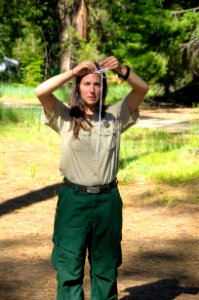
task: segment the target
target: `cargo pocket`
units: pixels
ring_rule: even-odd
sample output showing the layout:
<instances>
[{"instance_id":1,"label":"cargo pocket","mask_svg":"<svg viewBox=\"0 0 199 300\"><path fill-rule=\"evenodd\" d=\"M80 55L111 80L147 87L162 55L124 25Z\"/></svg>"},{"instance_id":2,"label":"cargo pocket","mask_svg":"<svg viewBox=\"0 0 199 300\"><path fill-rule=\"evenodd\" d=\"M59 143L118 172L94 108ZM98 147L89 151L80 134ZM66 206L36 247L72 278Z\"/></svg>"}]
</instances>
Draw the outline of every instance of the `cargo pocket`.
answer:
<instances>
[{"instance_id":1,"label":"cargo pocket","mask_svg":"<svg viewBox=\"0 0 199 300\"><path fill-rule=\"evenodd\" d=\"M54 244L51 256L51 263L54 269L57 270L58 266L58 255L59 241L59 237L55 235L53 237L53 242Z\"/></svg>"},{"instance_id":2,"label":"cargo pocket","mask_svg":"<svg viewBox=\"0 0 199 300\"><path fill-rule=\"evenodd\" d=\"M62 207L64 203L64 196L67 191L65 186L62 184L59 191L57 204L55 213L54 224L54 228L52 240L55 245L57 245L59 244L60 236L60 230L61 224L60 211L62 214Z\"/></svg>"}]
</instances>

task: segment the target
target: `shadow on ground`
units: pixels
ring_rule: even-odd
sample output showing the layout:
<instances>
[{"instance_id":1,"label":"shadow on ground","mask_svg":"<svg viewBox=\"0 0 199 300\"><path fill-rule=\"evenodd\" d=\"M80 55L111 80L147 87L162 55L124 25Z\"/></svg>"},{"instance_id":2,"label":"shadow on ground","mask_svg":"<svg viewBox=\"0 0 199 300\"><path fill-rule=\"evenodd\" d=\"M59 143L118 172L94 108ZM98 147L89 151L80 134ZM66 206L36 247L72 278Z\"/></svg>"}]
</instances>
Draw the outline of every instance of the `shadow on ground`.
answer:
<instances>
[{"instance_id":1,"label":"shadow on ground","mask_svg":"<svg viewBox=\"0 0 199 300\"><path fill-rule=\"evenodd\" d=\"M177 279L173 278L174 279L165 279L147 284L139 286L130 287L124 290L130 294L119 299L123 300L172 300L176 299L176 297L182 294L192 295L196 295L199 291L199 287L185 287L181 286L179 281Z\"/></svg>"},{"instance_id":2,"label":"shadow on ground","mask_svg":"<svg viewBox=\"0 0 199 300\"><path fill-rule=\"evenodd\" d=\"M198 286L199 278L199 272L198 274L199 264L198 258L199 241L198 239L183 237L181 238L160 240L155 238L148 241L143 242L142 247L143 248L139 248L139 241L133 241L132 246L132 250L134 247L134 251L124 259L122 267L120 273L121 278L128 278L134 280L143 280L143 278L175 278L181 282L192 285L197 284Z\"/></svg>"},{"instance_id":3,"label":"shadow on ground","mask_svg":"<svg viewBox=\"0 0 199 300\"><path fill-rule=\"evenodd\" d=\"M38 259L32 258L34 257L27 259L21 259L17 258L13 259L8 258L1 262L0 263L1 276L0 277L0 300L28 300L51 299L55 299L56 284L55 281L55 274L50 264L50 259Z\"/></svg>"},{"instance_id":4,"label":"shadow on ground","mask_svg":"<svg viewBox=\"0 0 199 300\"><path fill-rule=\"evenodd\" d=\"M11 213L16 210L19 209L30 206L32 204L47 200L53 197L58 193L60 186L60 184L53 184L55 185L48 186L41 189L35 191L31 191L21 196L6 200L6 201L0 204L0 216Z\"/></svg>"}]
</instances>

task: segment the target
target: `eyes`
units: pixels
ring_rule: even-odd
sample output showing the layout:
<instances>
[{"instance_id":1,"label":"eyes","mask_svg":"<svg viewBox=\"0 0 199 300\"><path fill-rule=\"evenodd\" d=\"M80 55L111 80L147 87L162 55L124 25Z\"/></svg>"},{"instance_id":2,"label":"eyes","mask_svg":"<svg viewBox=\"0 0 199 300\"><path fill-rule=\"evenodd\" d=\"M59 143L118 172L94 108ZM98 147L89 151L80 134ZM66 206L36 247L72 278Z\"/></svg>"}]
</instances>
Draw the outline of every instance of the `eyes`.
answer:
<instances>
[{"instance_id":1,"label":"eyes","mask_svg":"<svg viewBox=\"0 0 199 300\"><path fill-rule=\"evenodd\" d=\"M92 83L90 82L84 82L83 84L84 86L88 86L92 85L97 87L101 87L101 83L97 82Z\"/></svg>"}]
</instances>

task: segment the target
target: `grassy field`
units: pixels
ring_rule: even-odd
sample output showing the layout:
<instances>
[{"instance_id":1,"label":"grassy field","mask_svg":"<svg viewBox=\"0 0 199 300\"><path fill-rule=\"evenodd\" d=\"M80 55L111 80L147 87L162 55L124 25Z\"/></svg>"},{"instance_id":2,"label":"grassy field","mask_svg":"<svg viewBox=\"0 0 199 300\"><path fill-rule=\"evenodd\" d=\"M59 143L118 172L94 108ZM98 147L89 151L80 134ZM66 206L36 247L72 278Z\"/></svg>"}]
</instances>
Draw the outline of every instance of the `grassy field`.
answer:
<instances>
[{"instance_id":1,"label":"grassy field","mask_svg":"<svg viewBox=\"0 0 199 300\"><path fill-rule=\"evenodd\" d=\"M123 134L122 138L118 177L121 182L132 182L140 179L145 180L155 180L167 183L174 186L178 186L184 183L192 181L199 177L199 165L197 151L199 147L199 141L198 136L199 126L198 121L193 121L189 134L182 133L174 134L155 129L142 129L133 127ZM53 143L51 137L50 130L41 124L40 119L41 109L40 105L36 105L21 107L6 106L0 101L0 135L5 138L20 141L27 141L36 142L41 141L45 135L45 143L48 143L54 147L59 143L59 137L53 133ZM33 87L29 87L13 84L13 85L1 83L0 88L0 98L4 99L5 96L7 100L19 99L17 103L22 104L28 99L34 101L38 104ZM106 103L110 104L120 99L127 93L129 88L125 85L110 86ZM71 91L70 85L68 89L64 87L55 92L61 100L68 101L70 97Z\"/></svg>"},{"instance_id":2,"label":"grassy field","mask_svg":"<svg viewBox=\"0 0 199 300\"><path fill-rule=\"evenodd\" d=\"M124 141L121 150L121 157L120 168L123 164L124 168L120 172L124 181L133 180L133 178L143 177L146 179L156 180L167 183L171 185L177 186L181 184L195 179L199 177L199 170L198 157L194 154L198 146L197 137L194 133L188 137L183 134L178 134L178 135L155 130L139 129L132 129L123 136Z\"/></svg>"},{"instance_id":3,"label":"grassy field","mask_svg":"<svg viewBox=\"0 0 199 300\"><path fill-rule=\"evenodd\" d=\"M166 183L173 186L178 186L184 183L192 181L199 178L199 165L198 156L196 152L199 147L198 134L198 124L193 122L192 129L188 134L182 133L174 134L155 129L132 128L125 132L122 137L118 178L122 182L128 183L138 180L155 180ZM55 133L50 134L50 129L41 124L40 119L41 107L21 108L5 107L2 103L0 106L0 132L1 136L9 140L25 141L33 143L43 140L43 136L45 136L45 142L55 148L59 143L59 136Z\"/></svg>"},{"instance_id":4,"label":"grassy field","mask_svg":"<svg viewBox=\"0 0 199 300\"><path fill-rule=\"evenodd\" d=\"M23 103L31 101L32 102L38 103L38 101L35 95L34 88L35 87L29 87L22 85L16 84L12 84L14 85L4 83L0 83L0 100L2 97L2 100L7 99L7 101L11 100L12 103L13 99L16 99L14 100L20 99L18 103ZM125 84L124 85L110 86L108 90L108 93L106 101L109 104L111 104L118 100L122 99L127 93L129 91L129 87ZM55 95L61 100L67 102L69 101L71 94L71 86L70 83L68 87L62 87L55 91Z\"/></svg>"},{"instance_id":5,"label":"grassy field","mask_svg":"<svg viewBox=\"0 0 199 300\"><path fill-rule=\"evenodd\" d=\"M199 233L197 220L199 216L198 206L199 196L199 157L197 153L199 146L198 134L199 130L198 118L192 118L193 114L198 113L197 109L191 109L190 116L192 123L188 133L171 133L156 129L146 129L133 127L125 132L122 137L118 176L120 193L123 200L123 239L122 243L123 253L123 263L119 271L118 288L120 299L125 299L129 298L158 300L167 298L172 299L178 298L184 300L198 299L198 291ZM59 173L59 135L46 126L42 125L40 121L41 108L36 99L19 98L15 93L9 97L5 94L0 98L0 102L7 102L7 105L0 105L0 167L1 189L0 197L1 229L0 235L1 245L0 249L1 261L0 266L4 273L0 281L0 300L18 300L55 299L56 283L56 275L49 263L52 249L52 244L51 240L58 193L62 178ZM158 113L151 109L151 116L147 109L141 107L141 116L151 118L169 116L170 112L166 109ZM87 263L85 270L85 299L89 299L89 267ZM171 114L181 123L183 114L187 114L186 110L172 110ZM119 87L118 95L124 94ZM12 104L21 104L17 108ZM30 108L24 104L31 104ZM31 95L35 94L32 88Z\"/></svg>"}]
</instances>

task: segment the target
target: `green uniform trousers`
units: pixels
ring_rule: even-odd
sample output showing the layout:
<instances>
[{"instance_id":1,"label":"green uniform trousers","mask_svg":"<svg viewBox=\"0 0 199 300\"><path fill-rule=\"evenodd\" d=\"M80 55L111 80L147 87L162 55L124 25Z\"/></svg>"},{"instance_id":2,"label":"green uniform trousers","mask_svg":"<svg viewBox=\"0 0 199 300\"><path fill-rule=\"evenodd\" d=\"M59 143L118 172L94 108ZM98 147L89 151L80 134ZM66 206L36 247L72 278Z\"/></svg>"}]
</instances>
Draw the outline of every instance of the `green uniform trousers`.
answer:
<instances>
[{"instance_id":1,"label":"green uniform trousers","mask_svg":"<svg viewBox=\"0 0 199 300\"><path fill-rule=\"evenodd\" d=\"M117 188L109 189L108 192L101 194L95 194L79 191L75 184L75 190L62 185L59 194L56 212L53 238L54 246L52 254L52 264L57 272L57 280L58 284L57 291L57 300L84 300L83 284L85 257L88 248L88 258L90 263L91 289L91 300L114 300L118 299L117 286L117 269L121 263L121 244L122 218L122 201L119 192Z\"/></svg>"}]
</instances>

